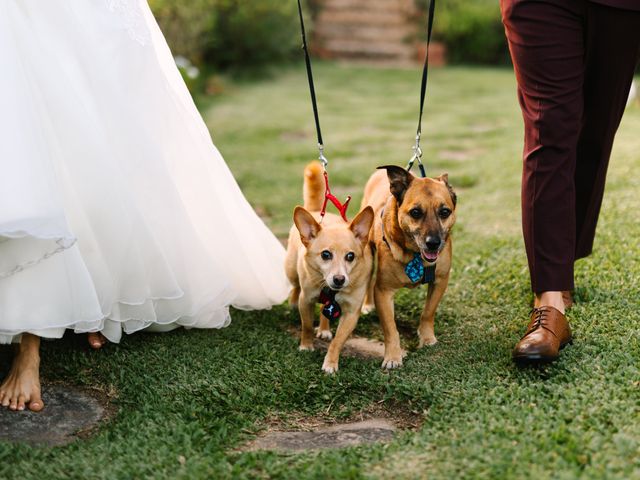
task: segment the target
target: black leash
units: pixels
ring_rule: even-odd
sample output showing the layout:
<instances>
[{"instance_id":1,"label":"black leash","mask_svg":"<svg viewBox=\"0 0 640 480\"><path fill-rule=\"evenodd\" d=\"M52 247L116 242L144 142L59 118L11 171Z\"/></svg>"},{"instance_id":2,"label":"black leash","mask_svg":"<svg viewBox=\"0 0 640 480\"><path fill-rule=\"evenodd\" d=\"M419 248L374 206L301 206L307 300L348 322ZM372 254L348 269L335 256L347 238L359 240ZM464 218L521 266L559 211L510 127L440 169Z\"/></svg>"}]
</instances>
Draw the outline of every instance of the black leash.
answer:
<instances>
[{"instance_id":1,"label":"black leash","mask_svg":"<svg viewBox=\"0 0 640 480\"><path fill-rule=\"evenodd\" d=\"M309 54L304 21L304 17L300 0L297 1L300 22L303 46L305 57L306 68L309 87L312 104L317 136L319 155L319 160L321 161L324 171L323 173L325 182L325 196L322 208L321 209L321 223L325 216L327 204L329 201L335 205L344 221L348 222L346 212L352 196L348 196L345 202L341 203L330 191L327 168L328 164L328 160L324 154L324 147L320 124L316 95L310 56Z\"/></svg>"},{"instance_id":2,"label":"black leash","mask_svg":"<svg viewBox=\"0 0 640 480\"><path fill-rule=\"evenodd\" d=\"M410 171L413 166L417 159L420 172L422 177L426 177L426 172L422 162L422 157L423 153L420 144L422 129L422 121L428 81L429 53L429 48L431 40L433 27L435 7L435 0L430 0L428 11L427 38L427 45L425 58L422 77L420 99L420 107L417 131L416 134L416 142L413 148L414 153L407 166L407 170Z\"/></svg>"},{"instance_id":3,"label":"black leash","mask_svg":"<svg viewBox=\"0 0 640 480\"><path fill-rule=\"evenodd\" d=\"M326 168L328 162L324 155L324 148L320 124L317 102L314 82L310 56L308 51L308 47L303 12L300 0L297 0L298 9L300 21L303 46L305 57L306 68L310 92L316 129L319 152L319 158L325 168Z\"/></svg>"},{"instance_id":4,"label":"black leash","mask_svg":"<svg viewBox=\"0 0 640 480\"><path fill-rule=\"evenodd\" d=\"M427 31L427 45L421 83L420 104L418 123L415 144L413 148L414 153L407 166L407 170L410 171L417 160L418 165L422 178L426 177L426 172L422 160L423 152L420 145L422 130L422 121L428 83L429 49L432 36L435 8L435 0L429 0ZM303 46L305 57L306 69L315 122L319 153L319 158L326 170L328 162L324 154L324 145L321 130L316 95L311 62L309 52L301 0L297 0Z\"/></svg>"}]
</instances>

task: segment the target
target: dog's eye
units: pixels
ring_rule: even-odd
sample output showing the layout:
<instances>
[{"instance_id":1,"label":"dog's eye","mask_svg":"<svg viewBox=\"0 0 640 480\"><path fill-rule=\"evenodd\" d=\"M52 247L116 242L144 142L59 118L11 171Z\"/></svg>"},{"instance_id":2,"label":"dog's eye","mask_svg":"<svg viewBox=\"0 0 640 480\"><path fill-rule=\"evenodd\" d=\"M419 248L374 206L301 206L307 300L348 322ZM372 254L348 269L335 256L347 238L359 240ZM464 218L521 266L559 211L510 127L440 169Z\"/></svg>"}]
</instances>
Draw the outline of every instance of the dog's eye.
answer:
<instances>
[{"instance_id":1,"label":"dog's eye","mask_svg":"<svg viewBox=\"0 0 640 480\"><path fill-rule=\"evenodd\" d=\"M451 215L452 211L450 209L446 208L443 208L439 210L439 215L442 219L446 219L447 218Z\"/></svg>"},{"instance_id":2,"label":"dog's eye","mask_svg":"<svg viewBox=\"0 0 640 480\"><path fill-rule=\"evenodd\" d=\"M333 256L331 252L327 250L325 250L321 252L321 258L326 261L331 260Z\"/></svg>"},{"instance_id":3,"label":"dog's eye","mask_svg":"<svg viewBox=\"0 0 640 480\"><path fill-rule=\"evenodd\" d=\"M355 253L351 252L349 252L345 257L346 261L351 262L353 262L355 259Z\"/></svg>"},{"instance_id":4,"label":"dog's eye","mask_svg":"<svg viewBox=\"0 0 640 480\"><path fill-rule=\"evenodd\" d=\"M423 215L422 211L418 208L412 208L409 213L412 218L416 219L420 219Z\"/></svg>"}]
</instances>

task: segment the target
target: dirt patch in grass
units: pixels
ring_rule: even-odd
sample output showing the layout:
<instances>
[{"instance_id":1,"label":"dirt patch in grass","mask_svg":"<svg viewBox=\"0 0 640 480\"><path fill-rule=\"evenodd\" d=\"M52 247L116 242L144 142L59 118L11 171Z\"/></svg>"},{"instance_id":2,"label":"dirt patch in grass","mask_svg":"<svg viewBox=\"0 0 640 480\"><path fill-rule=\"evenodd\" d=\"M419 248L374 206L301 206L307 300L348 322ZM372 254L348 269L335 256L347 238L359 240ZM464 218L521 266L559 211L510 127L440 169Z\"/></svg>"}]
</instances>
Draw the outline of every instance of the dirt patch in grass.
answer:
<instances>
[{"instance_id":1,"label":"dirt patch in grass","mask_svg":"<svg viewBox=\"0 0 640 480\"><path fill-rule=\"evenodd\" d=\"M309 431L323 427L328 427L348 423L361 422L373 419L384 419L388 421L400 430L418 430L422 424L426 413L409 409L405 404L384 404L380 402L376 402L355 413L344 417L337 417L326 412L317 414L312 416L299 412L273 413L265 418L259 427L274 431Z\"/></svg>"},{"instance_id":2,"label":"dirt patch in grass","mask_svg":"<svg viewBox=\"0 0 640 480\"><path fill-rule=\"evenodd\" d=\"M359 336L351 336L344 346L340 356L342 356L366 359L382 359L384 356L384 344L382 341ZM326 351L330 344L330 340L314 338L314 349L322 351ZM292 336L298 339L300 338L300 327L288 326L286 330Z\"/></svg>"},{"instance_id":3,"label":"dirt patch in grass","mask_svg":"<svg viewBox=\"0 0 640 480\"><path fill-rule=\"evenodd\" d=\"M290 131L286 131L281 134L280 137L281 140L290 142L303 141L307 139L312 138L312 134L308 131L304 130L294 130Z\"/></svg>"},{"instance_id":4,"label":"dirt patch in grass","mask_svg":"<svg viewBox=\"0 0 640 480\"><path fill-rule=\"evenodd\" d=\"M404 405L384 406L379 402L345 418L338 419L322 413L312 416L296 412L270 415L258 426L259 432L257 436L240 447L235 451L240 452L262 450L272 450L290 452L330 448L343 448L357 445L391 441L397 433L404 431L416 431L422 424L425 413L409 410ZM254 431L244 431L248 434L255 435Z\"/></svg>"}]
</instances>

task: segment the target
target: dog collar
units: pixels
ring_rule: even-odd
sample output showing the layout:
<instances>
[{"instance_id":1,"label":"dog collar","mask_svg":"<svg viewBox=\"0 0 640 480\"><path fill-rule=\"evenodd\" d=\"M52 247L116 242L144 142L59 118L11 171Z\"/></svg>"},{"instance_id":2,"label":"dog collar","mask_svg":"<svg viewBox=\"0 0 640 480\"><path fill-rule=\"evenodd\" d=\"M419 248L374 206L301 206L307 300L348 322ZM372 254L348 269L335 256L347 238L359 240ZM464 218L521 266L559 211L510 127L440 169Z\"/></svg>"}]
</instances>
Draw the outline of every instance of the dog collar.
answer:
<instances>
[{"instance_id":1,"label":"dog collar","mask_svg":"<svg viewBox=\"0 0 640 480\"><path fill-rule=\"evenodd\" d=\"M320 293L319 299L319 303L323 305L322 313L327 319L332 320L336 320L340 318L341 314L341 307L335 299L337 292L328 287L324 287Z\"/></svg>"},{"instance_id":2,"label":"dog collar","mask_svg":"<svg viewBox=\"0 0 640 480\"><path fill-rule=\"evenodd\" d=\"M414 283L421 281L422 284L429 284L435 282L435 274L436 266L432 265L425 267L422 260L421 254L415 251L414 258L405 266L405 272L409 279Z\"/></svg>"}]
</instances>

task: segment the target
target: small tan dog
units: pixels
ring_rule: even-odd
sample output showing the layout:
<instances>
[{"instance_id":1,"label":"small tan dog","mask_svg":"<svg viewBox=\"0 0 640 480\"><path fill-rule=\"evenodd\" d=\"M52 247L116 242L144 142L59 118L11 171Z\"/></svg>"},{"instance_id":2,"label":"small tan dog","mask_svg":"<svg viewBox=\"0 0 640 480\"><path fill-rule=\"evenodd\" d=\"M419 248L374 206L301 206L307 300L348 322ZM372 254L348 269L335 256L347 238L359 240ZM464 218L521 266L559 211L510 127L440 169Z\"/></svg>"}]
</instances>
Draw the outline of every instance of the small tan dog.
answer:
<instances>
[{"instance_id":1,"label":"small tan dog","mask_svg":"<svg viewBox=\"0 0 640 480\"><path fill-rule=\"evenodd\" d=\"M452 259L452 243L450 232L455 222L456 195L448 182L448 174L435 178L417 178L403 168L396 166L387 166L372 175L366 186L362 206L372 206L376 214L374 227L371 231L370 240L377 253L377 266L375 278L371 282L364 309L370 310L374 300L384 334L385 348L383 368L392 369L402 365L403 354L394 315L394 295L399 288L412 288L428 282L429 287L418 330L420 347L437 343L434 331L434 320L437 307L447 287Z\"/></svg>"},{"instance_id":2,"label":"small tan dog","mask_svg":"<svg viewBox=\"0 0 640 480\"><path fill-rule=\"evenodd\" d=\"M322 370L330 374L338 370L339 356L344 344L356 326L372 273L373 257L369 242L369 236L373 220L373 209L367 206L349 224L339 216L327 213L320 225L319 221L325 190L322 165L318 162L313 162L306 167L304 177L304 208L299 206L294 209L294 224L289 235L285 267L286 273L293 286L289 301L292 306L298 305L302 327L300 350L313 350L313 329L315 305L322 302L323 306L317 337L332 340L329 320L339 318L339 325L325 357Z\"/></svg>"}]
</instances>

